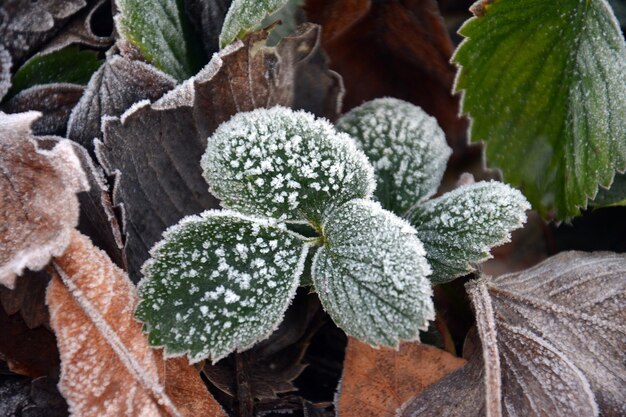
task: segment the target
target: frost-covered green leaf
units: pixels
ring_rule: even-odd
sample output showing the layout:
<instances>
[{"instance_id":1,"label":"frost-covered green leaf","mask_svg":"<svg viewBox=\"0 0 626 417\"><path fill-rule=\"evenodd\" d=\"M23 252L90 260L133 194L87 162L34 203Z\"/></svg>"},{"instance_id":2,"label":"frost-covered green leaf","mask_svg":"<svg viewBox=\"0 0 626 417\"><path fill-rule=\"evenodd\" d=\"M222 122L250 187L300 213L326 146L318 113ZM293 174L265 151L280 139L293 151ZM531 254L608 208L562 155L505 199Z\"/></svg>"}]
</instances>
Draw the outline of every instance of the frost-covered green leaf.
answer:
<instances>
[{"instance_id":1,"label":"frost-covered green leaf","mask_svg":"<svg viewBox=\"0 0 626 417\"><path fill-rule=\"evenodd\" d=\"M429 320L434 320L431 284L427 277L431 270L425 258L425 251L413 228L406 222L372 201L359 199L348 202L333 212L323 226L324 244L315 255L312 267L312 278L322 304L337 325L348 334L374 346L398 346L399 340L418 340L420 330L427 330Z\"/></svg>"},{"instance_id":2,"label":"frost-covered green leaf","mask_svg":"<svg viewBox=\"0 0 626 417\"><path fill-rule=\"evenodd\" d=\"M165 346L167 355L187 354L193 362L208 358L216 361L235 350L242 351L268 336L282 320L284 313L295 293L309 246L302 237L268 221L244 217L235 212L223 211L207 211L200 215L187 217L164 233L164 239L151 250L152 258L143 266L144 277L139 286L140 302L136 311L137 318L143 321L151 344L155 346Z\"/></svg>"},{"instance_id":3,"label":"frost-covered green leaf","mask_svg":"<svg viewBox=\"0 0 626 417\"><path fill-rule=\"evenodd\" d=\"M374 187L373 170L366 157L347 134L337 132L331 124L308 113L278 106L270 109L260 109L235 115L227 122L221 125L208 140L207 150L201 161L204 174L213 194L222 200L223 206L248 214L293 221L309 221L318 226L324 218L324 213L351 199L370 197Z\"/></svg>"},{"instance_id":4,"label":"frost-covered green leaf","mask_svg":"<svg viewBox=\"0 0 626 417\"><path fill-rule=\"evenodd\" d=\"M499 182L491 181L462 186L435 199L415 208L409 215L409 220L417 230L419 238L423 243L427 253L427 258L433 270L431 281L436 284L447 282L474 270L473 264L479 263L491 257L489 252L491 248L510 241L510 232L520 227L526 220L525 212L531 206L519 191Z\"/></svg>"},{"instance_id":5,"label":"frost-covered green leaf","mask_svg":"<svg viewBox=\"0 0 626 417\"><path fill-rule=\"evenodd\" d=\"M459 31L466 38L452 59L461 66L457 78L456 91L464 90L463 110L472 117L471 139L487 141L486 154L489 165L502 169L506 181L522 189L529 200L544 216L554 215L562 219L575 216L597 192L598 184L609 186L616 170L626 169L626 49L622 35L613 13L605 0L569 0L555 1L533 0L496 0L477 3L474 7L479 16L469 20Z\"/></svg>"},{"instance_id":6,"label":"frost-covered green leaf","mask_svg":"<svg viewBox=\"0 0 626 417\"><path fill-rule=\"evenodd\" d=\"M102 65L103 61L97 58L97 52L86 50L81 50L76 46L71 46L43 55L36 55L25 63L15 74L12 79L12 86L8 94L12 96L30 87L41 84L64 83L86 85L89 81L93 73Z\"/></svg>"},{"instance_id":7,"label":"frost-covered green leaf","mask_svg":"<svg viewBox=\"0 0 626 417\"><path fill-rule=\"evenodd\" d=\"M377 182L375 195L385 208L401 215L417 203L433 195L439 186L451 151L446 142L444 133L438 125L436 119L430 116L417 106L394 98L383 98L368 102L352 110L340 119L336 128L351 135L357 142L374 166Z\"/></svg>"},{"instance_id":8,"label":"frost-covered green leaf","mask_svg":"<svg viewBox=\"0 0 626 417\"><path fill-rule=\"evenodd\" d=\"M220 47L223 48L234 41L238 38L242 38L259 26L267 16L276 12L288 3L290 0L233 0L225 18L220 37Z\"/></svg>"},{"instance_id":9,"label":"frost-covered green leaf","mask_svg":"<svg viewBox=\"0 0 626 417\"><path fill-rule=\"evenodd\" d=\"M183 0L156 0L152 1L140 0L115 0L119 13L115 16L116 27L123 40L127 41L136 48L147 61L178 80L183 81L196 74L202 65L202 50L199 40L195 39L191 25L185 13Z\"/></svg>"}]
</instances>

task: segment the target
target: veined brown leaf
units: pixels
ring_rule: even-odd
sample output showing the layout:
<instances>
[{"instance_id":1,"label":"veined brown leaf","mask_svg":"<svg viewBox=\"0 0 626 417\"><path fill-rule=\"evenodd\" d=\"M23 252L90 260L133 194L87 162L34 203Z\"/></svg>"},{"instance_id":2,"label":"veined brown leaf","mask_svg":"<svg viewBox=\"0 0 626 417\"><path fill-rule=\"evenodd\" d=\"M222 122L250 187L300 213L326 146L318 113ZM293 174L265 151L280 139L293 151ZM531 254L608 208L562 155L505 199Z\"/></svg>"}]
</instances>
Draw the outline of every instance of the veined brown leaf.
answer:
<instances>
[{"instance_id":1,"label":"veined brown leaf","mask_svg":"<svg viewBox=\"0 0 626 417\"><path fill-rule=\"evenodd\" d=\"M141 330L141 324L134 320L133 313L137 300L135 289L125 273L111 262L104 253L92 245L89 239L73 230L70 244L63 255L54 260L55 275L47 291L47 302L50 308L51 324L57 335L61 358L61 377L59 388L69 404L72 416L173 416L177 416L225 416L219 405L209 394L195 369L183 358L164 360L161 351L151 349Z\"/></svg>"}]
</instances>

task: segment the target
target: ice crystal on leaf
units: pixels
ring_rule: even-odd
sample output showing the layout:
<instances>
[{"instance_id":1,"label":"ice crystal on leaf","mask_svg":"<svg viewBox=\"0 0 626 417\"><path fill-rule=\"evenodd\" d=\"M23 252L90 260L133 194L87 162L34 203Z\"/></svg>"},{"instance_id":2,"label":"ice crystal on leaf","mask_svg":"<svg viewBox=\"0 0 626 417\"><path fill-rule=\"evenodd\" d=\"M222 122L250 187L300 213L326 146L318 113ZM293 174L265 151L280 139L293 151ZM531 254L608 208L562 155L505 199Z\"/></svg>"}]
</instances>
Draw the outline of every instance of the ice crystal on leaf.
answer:
<instances>
[{"instance_id":1,"label":"ice crystal on leaf","mask_svg":"<svg viewBox=\"0 0 626 417\"><path fill-rule=\"evenodd\" d=\"M354 138L373 164L377 178L376 197L386 209L402 214L416 204L426 199L435 193L442 178L451 151L446 142L444 133L437 123L436 119L424 112L421 108L407 102L393 98L384 98L368 102L352 110L340 119L336 126L338 130L346 132Z\"/></svg>"},{"instance_id":2,"label":"ice crystal on leaf","mask_svg":"<svg viewBox=\"0 0 626 417\"><path fill-rule=\"evenodd\" d=\"M288 3L288 0L234 0L231 5L226 15L220 36L220 47L223 48L234 41L238 38L242 38L260 25L267 16L276 12Z\"/></svg>"},{"instance_id":3,"label":"ice crystal on leaf","mask_svg":"<svg viewBox=\"0 0 626 417\"><path fill-rule=\"evenodd\" d=\"M500 182L490 181L463 186L415 208L408 217L417 230L420 239L426 248L427 258L433 270L431 280L435 283L442 283L474 271L472 264L482 262L490 257L489 251L491 247L507 242L510 238L510 232L522 226L526 219L525 210L531 209L529 204L520 192Z\"/></svg>"},{"instance_id":4,"label":"ice crystal on leaf","mask_svg":"<svg viewBox=\"0 0 626 417\"><path fill-rule=\"evenodd\" d=\"M165 346L167 356L186 354L195 362L208 358L216 361L235 350L244 350L268 336L278 325L297 288L308 246L302 237L270 221L245 217L231 211L207 211L200 215L187 217L164 233L164 239L151 250L152 258L143 266L144 277L139 286L141 301L135 315L144 322L152 345Z\"/></svg>"},{"instance_id":5,"label":"ice crystal on leaf","mask_svg":"<svg viewBox=\"0 0 626 417\"><path fill-rule=\"evenodd\" d=\"M419 330L427 329L428 321L434 319L431 284L427 277L431 272L422 243L416 236L416 232L408 223L380 207L378 203L366 200L352 200L331 213L323 228L325 244L314 257L312 269L312 278L323 306L338 326L348 334L375 346L398 346L399 340L416 340L419 336Z\"/></svg>"},{"instance_id":6,"label":"ice crystal on leaf","mask_svg":"<svg viewBox=\"0 0 626 417\"><path fill-rule=\"evenodd\" d=\"M261 109L238 114L220 126L208 140L208 148L201 161L205 178L210 185L212 193L221 199L223 206L248 214L290 221L309 221L316 225L321 224L325 213L354 198L369 198L374 188L373 171L366 157L356 146L353 140L344 133L338 133L331 124L308 113L278 106L271 109Z\"/></svg>"}]
</instances>

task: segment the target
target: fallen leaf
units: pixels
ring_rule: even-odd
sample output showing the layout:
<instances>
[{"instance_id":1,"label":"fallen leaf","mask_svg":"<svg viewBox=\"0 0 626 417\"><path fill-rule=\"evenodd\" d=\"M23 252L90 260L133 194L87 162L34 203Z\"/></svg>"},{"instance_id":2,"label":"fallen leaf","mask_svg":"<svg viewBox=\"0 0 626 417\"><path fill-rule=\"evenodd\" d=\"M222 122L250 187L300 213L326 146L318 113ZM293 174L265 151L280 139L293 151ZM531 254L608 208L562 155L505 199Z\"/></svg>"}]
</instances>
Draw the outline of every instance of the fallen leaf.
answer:
<instances>
[{"instance_id":1,"label":"fallen leaf","mask_svg":"<svg viewBox=\"0 0 626 417\"><path fill-rule=\"evenodd\" d=\"M85 93L74 108L68 122L67 137L83 145L93 155L93 138L102 139L101 122L103 116L119 116L133 104L144 99L156 100L176 85L176 80L144 62L130 60L117 55L112 55L107 57L105 64L93 75L86 89Z\"/></svg>"},{"instance_id":2,"label":"fallen leaf","mask_svg":"<svg viewBox=\"0 0 626 417\"><path fill-rule=\"evenodd\" d=\"M409 399L446 375L464 365L465 360L437 348L416 342L402 342L398 351L387 348L377 349L350 337L347 346L342 379L338 390L336 404L338 415L369 417L395 416L396 409Z\"/></svg>"},{"instance_id":3,"label":"fallen leaf","mask_svg":"<svg viewBox=\"0 0 626 417\"><path fill-rule=\"evenodd\" d=\"M8 100L2 108L6 113L18 113L30 111L37 111L41 112L42 116L33 122L31 127L34 134L39 135L65 135L67 123L71 112L74 107L79 101L84 91L84 86L73 84L56 84L48 84L36 85L22 91Z\"/></svg>"},{"instance_id":4,"label":"fallen leaf","mask_svg":"<svg viewBox=\"0 0 626 417\"><path fill-rule=\"evenodd\" d=\"M26 270L16 282L15 288L11 289L0 286L0 304L2 309L9 315L19 314L30 329L34 329L40 326L44 326L49 327L49 314L45 302L45 293L50 277L46 270L35 272Z\"/></svg>"},{"instance_id":5,"label":"fallen leaf","mask_svg":"<svg viewBox=\"0 0 626 417\"><path fill-rule=\"evenodd\" d=\"M200 167L200 159L206 148L207 139L220 124L239 112L280 104L288 106L294 102L294 74L298 69L298 65L314 53L317 40L317 26L308 24L301 27L297 33L274 48L264 46L265 33L255 33L243 41L238 41L214 56L210 63L196 75L152 104L146 100L135 104L119 118L105 118L103 141L95 145L98 159L109 175L117 175L112 197L114 205L123 207L126 248L130 277L136 282L140 277L140 267L149 256L148 251L161 237L163 230L179 221L182 217L217 207L217 200L210 195ZM321 75L325 71L318 66Z\"/></svg>"},{"instance_id":6,"label":"fallen leaf","mask_svg":"<svg viewBox=\"0 0 626 417\"><path fill-rule=\"evenodd\" d=\"M466 120L458 118L459 99L451 94L455 70L449 62L453 50L453 46L434 0L392 0L382 1L362 0L340 1L313 0L307 2L306 9L309 20L323 26L323 44L330 57L331 68L343 76L346 87L345 110L350 110L366 101L385 96L392 96L418 105L437 118L453 148L466 147L465 131L467 126Z\"/></svg>"},{"instance_id":7,"label":"fallen leaf","mask_svg":"<svg viewBox=\"0 0 626 417\"><path fill-rule=\"evenodd\" d=\"M3 18L0 22L0 38L11 55L15 63L20 63L59 31L69 18L86 6L86 0L60 0L38 1L34 2L30 0L4 0L0 5L0 14Z\"/></svg>"},{"instance_id":8,"label":"fallen leaf","mask_svg":"<svg viewBox=\"0 0 626 417\"><path fill-rule=\"evenodd\" d=\"M0 199L3 203L0 207L0 284L13 289L16 277L26 268L37 270L43 268L52 256L60 255L69 243L70 232L78 223L79 209L76 193L87 189L88 185L79 161L74 152L70 141L61 141L51 150L38 149L29 127L40 115L36 112L31 112L8 115L0 112L0 166L4 174L0 182Z\"/></svg>"},{"instance_id":9,"label":"fallen leaf","mask_svg":"<svg viewBox=\"0 0 626 417\"><path fill-rule=\"evenodd\" d=\"M94 247L87 237L73 230L71 242L65 253L54 261L55 275L47 291L47 302L50 308L51 324L57 335L61 359L61 375L59 389L68 402L73 416L132 416L155 415L186 416L225 416L219 405L209 394L195 369L183 357L165 361L160 350L151 349L141 329L141 324L134 320L133 313L137 300L135 289L125 273L113 264L105 253Z\"/></svg>"},{"instance_id":10,"label":"fallen leaf","mask_svg":"<svg viewBox=\"0 0 626 417\"><path fill-rule=\"evenodd\" d=\"M626 344L626 308L626 256L607 252L563 252L527 270L494 278L483 277L468 283L468 291L476 312L477 325L483 347L482 354L476 354L465 368L449 378L458 382L442 381L408 403L401 415L407 417L439 415L446 416L508 416L544 415L549 416L620 416L626 414L626 354L623 348ZM460 405L452 406L446 398L461 398Z\"/></svg>"}]
</instances>

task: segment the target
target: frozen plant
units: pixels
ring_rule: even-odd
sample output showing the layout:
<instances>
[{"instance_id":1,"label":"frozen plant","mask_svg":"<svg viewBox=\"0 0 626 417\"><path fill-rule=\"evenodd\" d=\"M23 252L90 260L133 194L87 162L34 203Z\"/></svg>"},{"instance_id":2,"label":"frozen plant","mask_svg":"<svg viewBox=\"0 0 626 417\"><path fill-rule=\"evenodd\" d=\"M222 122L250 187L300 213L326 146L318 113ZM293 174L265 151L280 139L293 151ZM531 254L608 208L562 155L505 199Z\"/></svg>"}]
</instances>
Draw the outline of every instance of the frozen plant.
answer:
<instances>
[{"instance_id":1,"label":"frozen plant","mask_svg":"<svg viewBox=\"0 0 626 417\"><path fill-rule=\"evenodd\" d=\"M488 257L490 248L507 240L511 231L523 224L528 203L518 191L496 181L467 185L428 202L436 191L451 152L436 121L414 105L393 99L380 99L365 104L344 115L336 127L305 112L278 107L238 114L218 128L210 138L201 164L212 193L220 199L225 210L212 210L186 218L167 230L143 268L144 277L139 286L140 302L136 310L153 346L164 346L167 356L186 355L194 362L209 358L214 362L236 350L242 351L269 336L281 321L299 285L308 259L311 273L307 283L313 286L330 317L348 334L375 346L397 346L400 340L416 340L434 317L431 284L448 281L473 270L471 265ZM310 226L312 237L295 233L296 223Z\"/></svg>"}]
</instances>

